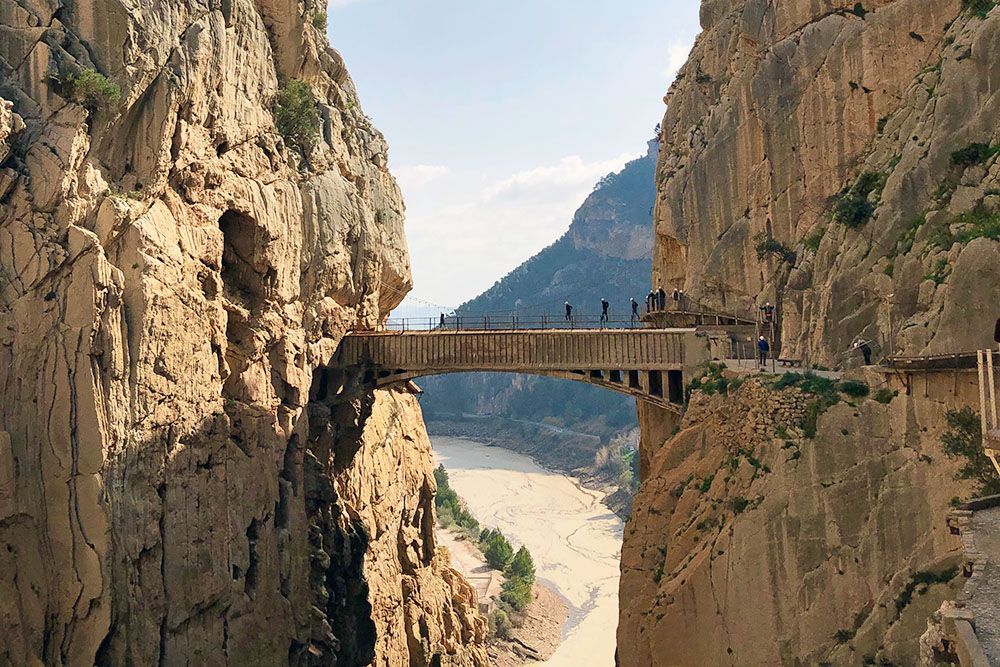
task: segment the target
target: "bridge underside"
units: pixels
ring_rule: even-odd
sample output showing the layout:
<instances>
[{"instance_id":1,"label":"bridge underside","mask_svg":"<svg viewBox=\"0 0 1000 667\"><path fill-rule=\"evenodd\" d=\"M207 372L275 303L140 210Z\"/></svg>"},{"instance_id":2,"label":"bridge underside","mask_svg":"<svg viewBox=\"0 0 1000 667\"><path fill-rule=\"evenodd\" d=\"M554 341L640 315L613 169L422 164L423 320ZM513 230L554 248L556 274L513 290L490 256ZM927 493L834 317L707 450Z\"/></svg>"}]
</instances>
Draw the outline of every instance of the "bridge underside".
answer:
<instances>
[{"instance_id":1,"label":"bridge underside","mask_svg":"<svg viewBox=\"0 0 1000 667\"><path fill-rule=\"evenodd\" d=\"M329 389L335 392L380 389L402 384L423 377L457 373L480 372L510 372L556 378L585 383L627 395L677 413L682 413L684 394L682 370L578 370L535 370L499 371L495 368L425 369L410 371L399 369L392 370L370 367L356 367L339 370L340 380L332 383L324 380L324 384L334 384Z\"/></svg>"},{"instance_id":2,"label":"bridge underside","mask_svg":"<svg viewBox=\"0 0 1000 667\"><path fill-rule=\"evenodd\" d=\"M685 373L709 357L709 340L694 329L629 329L393 332L361 332L345 336L327 371L332 377L339 372L340 391L367 390L403 383L422 377L461 372L505 372L555 377L590 384L628 395L676 412L682 411Z\"/></svg>"}]
</instances>

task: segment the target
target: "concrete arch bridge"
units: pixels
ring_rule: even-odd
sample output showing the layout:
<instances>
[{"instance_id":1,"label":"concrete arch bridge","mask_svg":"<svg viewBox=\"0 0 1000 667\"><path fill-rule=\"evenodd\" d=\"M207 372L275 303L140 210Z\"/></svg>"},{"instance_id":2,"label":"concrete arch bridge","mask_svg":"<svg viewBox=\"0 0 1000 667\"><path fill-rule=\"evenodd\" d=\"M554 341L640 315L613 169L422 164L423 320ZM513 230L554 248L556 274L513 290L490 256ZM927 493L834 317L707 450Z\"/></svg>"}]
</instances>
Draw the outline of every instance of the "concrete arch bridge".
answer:
<instances>
[{"instance_id":1,"label":"concrete arch bridge","mask_svg":"<svg viewBox=\"0 0 1000 667\"><path fill-rule=\"evenodd\" d=\"M345 336L330 366L343 372L335 378L323 376L319 390L321 395L387 387L425 376L462 372L506 372L542 375L583 382L628 395L678 413L683 409L684 386L692 372L710 358L708 338L693 329L608 328L564 329L455 330L354 332Z\"/></svg>"}]
</instances>

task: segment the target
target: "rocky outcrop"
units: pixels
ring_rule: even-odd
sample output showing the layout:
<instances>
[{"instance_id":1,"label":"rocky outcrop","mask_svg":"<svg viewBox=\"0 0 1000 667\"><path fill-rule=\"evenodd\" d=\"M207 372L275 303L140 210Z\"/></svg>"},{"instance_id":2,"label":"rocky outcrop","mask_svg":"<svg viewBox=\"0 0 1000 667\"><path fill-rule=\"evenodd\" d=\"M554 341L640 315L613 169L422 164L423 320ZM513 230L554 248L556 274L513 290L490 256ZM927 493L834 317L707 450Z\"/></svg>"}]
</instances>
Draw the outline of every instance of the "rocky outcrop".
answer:
<instances>
[{"instance_id":1,"label":"rocky outcrop","mask_svg":"<svg viewBox=\"0 0 1000 667\"><path fill-rule=\"evenodd\" d=\"M943 521L944 509L962 487L952 479L957 465L945 456L939 443L946 403L923 397L898 396L887 405L868 398L842 400L818 416L814 438L802 426L813 398L795 389L776 390L755 379L727 395L696 394L676 434L658 442L644 441L650 461L626 529L622 558L621 615L618 636L619 657L625 665L870 664L915 664L928 615L960 587L961 548ZM644 428L662 421L647 408L640 417Z\"/></svg>"},{"instance_id":2,"label":"rocky outcrop","mask_svg":"<svg viewBox=\"0 0 1000 667\"><path fill-rule=\"evenodd\" d=\"M0 662L60 664L350 664L371 657L379 664L483 664L482 625L469 603L470 589L434 559L431 462L412 398L383 394L364 402L330 404L315 383L347 328L374 324L399 302L410 285L400 192L386 167L386 143L359 108L355 88L316 20L323 6L284 1L128 4L98 0L65 5L0 0L0 309ZM277 132L273 111L277 92L295 79L310 85L320 123L314 145L299 149Z\"/></svg>"},{"instance_id":3,"label":"rocky outcrop","mask_svg":"<svg viewBox=\"0 0 1000 667\"><path fill-rule=\"evenodd\" d=\"M833 0L772 3L761 0L703 0L701 16L704 31L668 95L657 181L654 280L681 287L710 307L746 315L766 301L778 304L783 354L828 366L858 362L849 345L858 336L875 341L881 349L912 354L970 351L990 342L1000 287L994 273L1000 250L996 229L1000 206L1000 164L997 160L1000 73L995 56L1000 45L1000 12L988 11L993 3L968 3L957 0Z\"/></svg>"}]
</instances>

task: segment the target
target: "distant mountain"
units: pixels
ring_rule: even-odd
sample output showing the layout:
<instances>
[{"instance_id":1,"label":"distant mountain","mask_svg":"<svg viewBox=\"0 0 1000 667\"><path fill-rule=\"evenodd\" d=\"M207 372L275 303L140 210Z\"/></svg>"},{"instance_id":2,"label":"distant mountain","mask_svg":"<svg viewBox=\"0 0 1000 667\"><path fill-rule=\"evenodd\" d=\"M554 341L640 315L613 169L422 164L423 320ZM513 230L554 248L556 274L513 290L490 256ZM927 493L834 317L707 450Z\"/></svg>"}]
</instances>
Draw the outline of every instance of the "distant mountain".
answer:
<instances>
[{"instance_id":1,"label":"distant mountain","mask_svg":"<svg viewBox=\"0 0 1000 667\"><path fill-rule=\"evenodd\" d=\"M609 299L612 319L629 319L629 296L641 303L649 288L652 243L652 210L655 194L654 179L657 145L651 141L646 155L627 164L620 172L603 177L576 213L565 235L502 278L484 293L462 305L457 313L468 318L484 313L516 313L521 316L546 314L561 319L564 301L570 301L580 319L598 319L601 297ZM484 373L432 377L420 382L426 392L421 403L430 422L462 413L500 416L514 419L542 422L595 435L606 441L614 434L635 426L635 406L631 398L579 383L542 377Z\"/></svg>"}]
</instances>

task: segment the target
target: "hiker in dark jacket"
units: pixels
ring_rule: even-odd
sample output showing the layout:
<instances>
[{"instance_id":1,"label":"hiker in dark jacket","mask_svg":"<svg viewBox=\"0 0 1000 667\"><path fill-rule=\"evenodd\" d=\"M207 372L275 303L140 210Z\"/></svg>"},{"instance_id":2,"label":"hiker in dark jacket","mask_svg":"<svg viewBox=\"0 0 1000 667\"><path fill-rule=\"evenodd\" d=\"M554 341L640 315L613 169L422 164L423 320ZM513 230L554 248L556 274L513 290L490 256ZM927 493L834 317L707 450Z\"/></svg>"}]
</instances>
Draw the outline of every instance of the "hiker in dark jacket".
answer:
<instances>
[{"instance_id":1,"label":"hiker in dark jacket","mask_svg":"<svg viewBox=\"0 0 1000 667\"><path fill-rule=\"evenodd\" d=\"M565 321L572 321L572 306L567 300L565 303Z\"/></svg>"},{"instance_id":2,"label":"hiker in dark jacket","mask_svg":"<svg viewBox=\"0 0 1000 667\"><path fill-rule=\"evenodd\" d=\"M609 302L605 298L601 298L601 311L600 322L602 325L606 324L609 320Z\"/></svg>"},{"instance_id":3,"label":"hiker in dark jacket","mask_svg":"<svg viewBox=\"0 0 1000 667\"><path fill-rule=\"evenodd\" d=\"M865 366L870 366L872 361L872 351L870 346L868 342L861 340L856 343L855 347L860 350L863 356Z\"/></svg>"},{"instance_id":4,"label":"hiker in dark jacket","mask_svg":"<svg viewBox=\"0 0 1000 667\"><path fill-rule=\"evenodd\" d=\"M658 309L663 312L666 308L666 293L662 286L657 290L657 295Z\"/></svg>"},{"instance_id":5,"label":"hiker in dark jacket","mask_svg":"<svg viewBox=\"0 0 1000 667\"><path fill-rule=\"evenodd\" d=\"M764 336L760 336L757 345L759 353L759 365L766 365L770 348L768 343Z\"/></svg>"},{"instance_id":6,"label":"hiker in dark jacket","mask_svg":"<svg viewBox=\"0 0 1000 667\"><path fill-rule=\"evenodd\" d=\"M652 312L655 308L656 300L656 295L655 290L651 289L646 298L646 312L648 313Z\"/></svg>"},{"instance_id":7,"label":"hiker in dark jacket","mask_svg":"<svg viewBox=\"0 0 1000 667\"><path fill-rule=\"evenodd\" d=\"M639 311L638 313L639 304L634 298L630 297L631 315L631 321L634 322L639 319Z\"/></svg>"}]
</instances>

